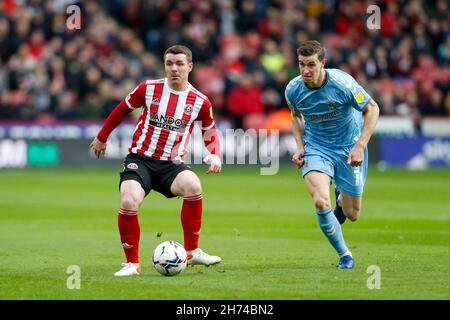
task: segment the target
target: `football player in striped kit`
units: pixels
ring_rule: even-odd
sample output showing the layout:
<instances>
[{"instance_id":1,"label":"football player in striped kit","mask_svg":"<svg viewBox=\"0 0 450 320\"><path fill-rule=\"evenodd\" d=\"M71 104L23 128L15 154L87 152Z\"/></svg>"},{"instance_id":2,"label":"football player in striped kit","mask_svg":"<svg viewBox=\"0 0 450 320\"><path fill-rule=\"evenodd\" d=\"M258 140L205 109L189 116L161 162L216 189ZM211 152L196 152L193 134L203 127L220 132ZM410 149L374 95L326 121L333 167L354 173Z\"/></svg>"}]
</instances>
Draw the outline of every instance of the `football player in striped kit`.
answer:
<instances>
[{"instance_id":1,"label":"football player in striped kit","mask_svg":"<svg viewBox=\"0 0 450 320\"><path fill-rule=\"evenodd\" d=\"M157 80L148 80L141 83L111 112L97 136L90 145L98 159L106 153L108 135L134 110L141 107L141 115L135 127L129 152L124 161L124 169L120 174L120 182L119 186L121 201L118 217L118 223L121 240L127 261L114 276L128 276L140 274L139 252L140 227L138 220L138 210L146 195L152 190L159 192L168 198L183 197L183 203L181 211L181 219L184 235L184 245L187 252L189 265L199 264L208 266L221 262L221 257L210 255L201 250L198 245L202 219L202 188L199 178L184 162L190 135L196 122L200 124L205 145L210 153L204 160L209 166L207 173L217 173L221 171L220 143L216 129L210 100L189 83L188 77L193 68L191 49L181 45L176 45L167 49L164 56L166 78Z\"/></svg>"}]
</instances>

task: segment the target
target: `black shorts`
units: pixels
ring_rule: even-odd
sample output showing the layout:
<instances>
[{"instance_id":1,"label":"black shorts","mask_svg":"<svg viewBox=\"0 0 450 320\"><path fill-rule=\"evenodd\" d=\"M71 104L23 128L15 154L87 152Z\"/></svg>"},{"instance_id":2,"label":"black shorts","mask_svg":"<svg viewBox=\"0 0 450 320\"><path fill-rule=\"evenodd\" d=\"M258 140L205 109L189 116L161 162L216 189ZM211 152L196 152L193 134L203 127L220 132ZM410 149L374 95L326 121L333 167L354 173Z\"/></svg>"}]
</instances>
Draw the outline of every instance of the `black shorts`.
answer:
<instances>
[{"instance_id":1,"label":"black shorts","mask_svg":"<svg viewBox=\"0 0 450 320\"><path fill-rule=\"evenodd\" d=\"M120 175L119 191L122 182L126 180L134 180L140 183L145 192L146 196L151 190L155 190L168 198L176 197L170 190L172 184L178 174L183 171L188 170L192 171L190 167L183 163L176 163L169 161L160 160L137 154L131 153L126 156L124 163L124 168Z\"/></svg>"}]
</instances>

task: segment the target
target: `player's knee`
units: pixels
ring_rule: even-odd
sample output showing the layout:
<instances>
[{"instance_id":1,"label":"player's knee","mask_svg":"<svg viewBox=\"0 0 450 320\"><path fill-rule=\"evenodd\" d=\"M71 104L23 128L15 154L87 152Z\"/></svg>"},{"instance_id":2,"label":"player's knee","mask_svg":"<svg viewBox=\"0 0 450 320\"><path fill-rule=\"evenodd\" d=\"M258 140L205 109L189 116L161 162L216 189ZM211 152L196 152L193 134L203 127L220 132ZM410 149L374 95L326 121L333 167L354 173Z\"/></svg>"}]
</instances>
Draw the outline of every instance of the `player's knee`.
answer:
<instances>
[{"instance_id":1,"label":"player's knee","mask_svg":"<svg viewBox=\"0 0 450 320\"><path fill-rule=\"evenodd\" d=\"M330 202L330 200L325 197L315 197L314 200L314 204L316 208L320 210L324 210L329 208L331 207Z\"/></svg>"},{"instance_id":2,"label":"player's knee","mask_svg":"<svg viewBox=\"0 0 450 320\"><path fill-rule=\"evenodd\" d=\"M183 186L183 196L191 196L198 195L202 193L202 189L200 181L197 179L191 179L190 181Z\"/></svg>"},{"instance_id":3,"label":"player's knee","mask_svg":"<svg viewBox=\"0 0 450 320\"><path fill-rule=\"evenodd\" d=\"M140 204L140 200L139 197L130 192L123 192L121 195L121 208L127 210L131 210L135 211L138 210Z\"/></svg>"}]
</instances>

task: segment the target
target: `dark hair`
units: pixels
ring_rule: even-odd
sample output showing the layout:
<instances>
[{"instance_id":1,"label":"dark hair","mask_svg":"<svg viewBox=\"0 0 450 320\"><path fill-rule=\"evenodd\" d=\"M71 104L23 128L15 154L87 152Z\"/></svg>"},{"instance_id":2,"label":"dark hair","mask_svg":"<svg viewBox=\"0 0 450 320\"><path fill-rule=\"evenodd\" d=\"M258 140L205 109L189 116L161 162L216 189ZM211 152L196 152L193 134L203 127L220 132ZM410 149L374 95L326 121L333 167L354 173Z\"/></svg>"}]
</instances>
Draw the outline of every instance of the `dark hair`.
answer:
<instances>
[{"instance_id":1,"label":"dark hair","mask_svg":"<svg viewBox=\"0 0 450 320\"><path fill-rule=\"evenodd\" d=\"M306 57L311 56L315 54L319 54L318 55L319 62L323 60L325 56L325 49L321 44L321 43L315 40L308 40L301 43L297 50L297 55L306 56Z\"/></svg>"},{"instance_id":2,"label":"dark hair","mask_svg":"<svg viewBox=\"0 0 450 320\"><path fill-rule=\"evenodd\" d=\"M188 62L192 62L192 52L188 47L181 45L175 45L170 47L165 51L164 56L164 61L167 54L171 53L172 54L185 54Z\"/></svg>"}]
</instances>

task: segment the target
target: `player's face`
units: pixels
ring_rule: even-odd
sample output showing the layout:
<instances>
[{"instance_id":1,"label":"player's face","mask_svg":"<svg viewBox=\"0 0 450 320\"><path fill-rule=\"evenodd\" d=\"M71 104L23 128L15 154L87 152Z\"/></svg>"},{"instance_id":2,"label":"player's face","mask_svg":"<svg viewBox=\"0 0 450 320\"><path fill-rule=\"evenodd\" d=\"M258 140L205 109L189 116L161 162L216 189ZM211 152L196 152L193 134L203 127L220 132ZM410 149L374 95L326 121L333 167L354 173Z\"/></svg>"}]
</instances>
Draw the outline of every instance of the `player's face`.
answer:
<instances>
[{"instance_id":1,"label":"player's face","mask_svg":"<svg viewBox=\"0 0 450 320\"><path fill-rule=\"evenodd\" d=\"M166 75L171 86L172 86L176 89L184 89L184 88L188 81L188 76L190 71L192 70L193 64L192 62L188 62L186 55L181 53L177 54L167 53L165 59L165 69Z\"/></svg>"},{"instance_id":2,"label":"player's face","mask_svg":"<svg viewBox=\"0 0 450 320\"><path fill-rule=\"evenodd\" d=\"M325 59L322 61L319 60L317 54L310 56L299 56L299 63L300 73L302 76L305 83L313 85L317 84L320 80L323 69L325 63Z\"/></svg>"}]
</instances>

